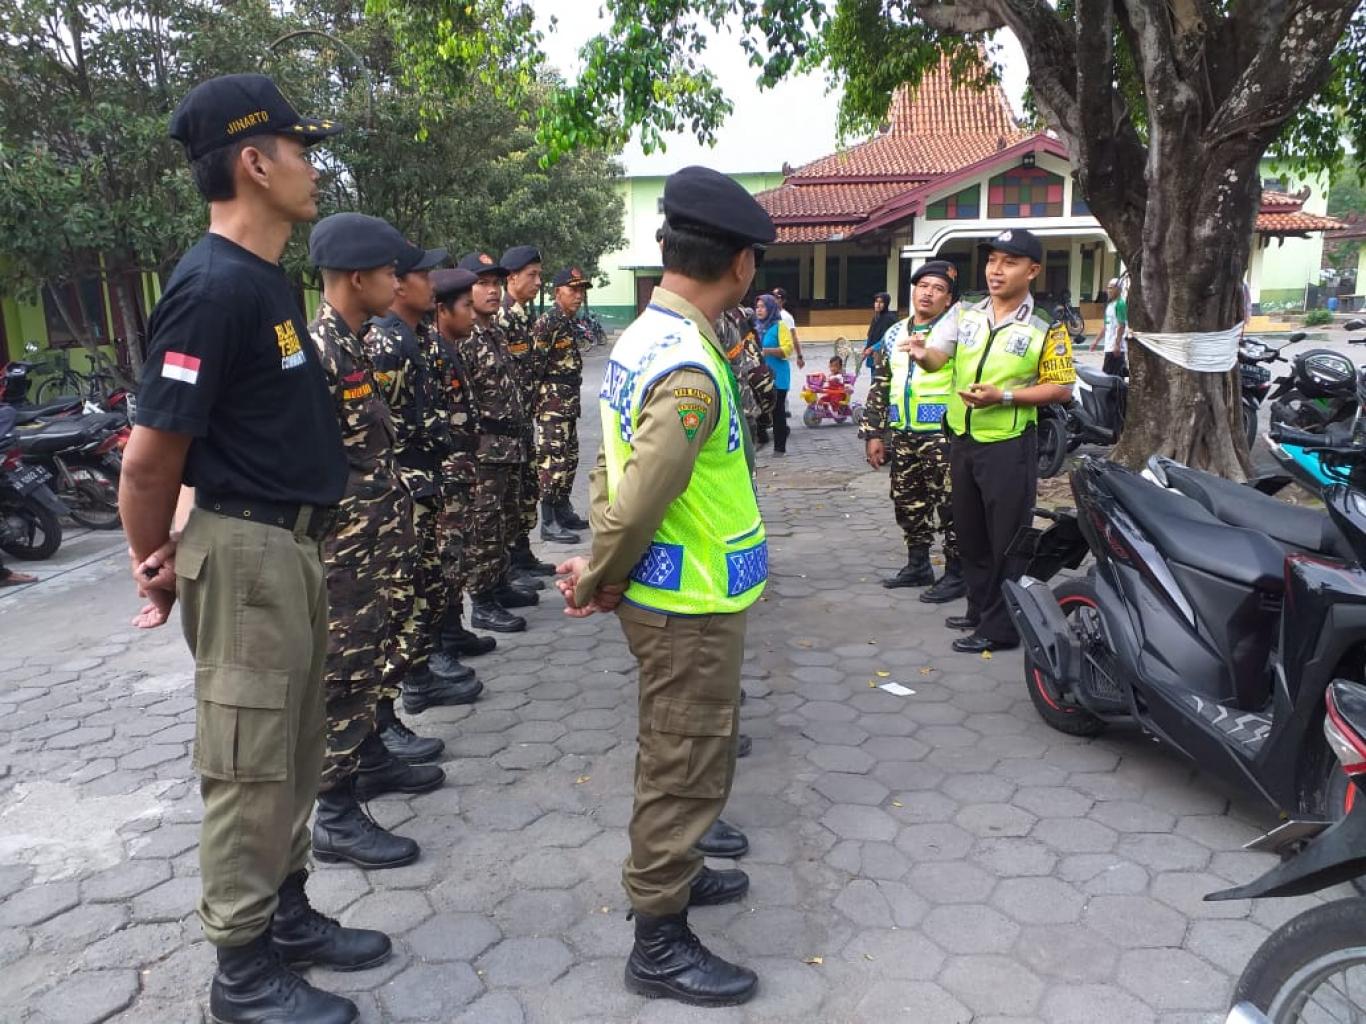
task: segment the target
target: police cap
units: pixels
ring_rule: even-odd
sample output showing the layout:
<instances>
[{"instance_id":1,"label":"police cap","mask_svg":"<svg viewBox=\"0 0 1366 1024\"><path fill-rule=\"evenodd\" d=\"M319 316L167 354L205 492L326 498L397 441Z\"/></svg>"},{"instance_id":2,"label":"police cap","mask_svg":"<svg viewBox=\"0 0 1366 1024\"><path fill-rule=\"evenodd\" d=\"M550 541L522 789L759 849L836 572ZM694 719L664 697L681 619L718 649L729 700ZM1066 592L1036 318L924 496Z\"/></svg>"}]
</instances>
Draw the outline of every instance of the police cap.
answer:
<instances>
[{"instance_id":1,"label":"police cap","mask_svg":"<svg viewBox=\"0 0 1366 1024\"><path fill-rule=\"evenodd\" d=\"M395 269L398 276L402 276L417 271L429 270L439 266L449 258L448 252L445 248L425 249L408 241L397 261Z\"/></svg>"},{"instance_id":2,"label":"police cap","mask_svg":"<svg viewBox=\"0 0 1366 1024\"><path fill-rule=\"evenodd\" d=\"M1033 233L1023 228L1013 228L1002 231L994 238L979 244L978 249L984 254L996 251L1027 257L1034 262L1042 263L1043 255L1041 243Z\"/></svg>"},{"instance_id":3,"label":"police cap","mask_svg":"<svg viewBox=\"0 0 1366 1024\"><path fill-rule=\"evenodd\" d=\"M670 175L665 181L662 206L669 227L721 238L735 243L738 249L756 243L769 244L776 238L776 230L768 214L752 195L730 177L706 167L688 166Z\"/></svg>"},{"instance_id":4,"label":"police cap","mask_svg":"<svg viewBox=\"0 0 1366 1024\"><path fill-rule=\"evenodd\" d=\"M198 85L183 98L171 116L169 134L184 147L188 158L193 161L214 150L256 135L271 134L294 137L310 145L342 131L341 123L325 118L301 117L272 80L262 74L233 74L212 78Z\"/></svg>"},{"instance_id":5,"label":"police cap","mask_svg":"<svg viewBox=\"0 0 1366 1024\"><path fill-rule=\"evenodd\" d=\"M910 280L912 287L924 277L935 276L942 278L948 285L951 295L956 298L959 292L957 267L952 263L945 260L931 260L924 264L912 274Z\"/></svg>"},{"instance_id":6,"label":"police cap","mask_svg":"<svg viewBox=\"0 0 1366 1024\"><path fill-rule=\"evenodd\" d=\"M533 263L542 263L542 257L539 251L535 246L525 245L510 247L503 255L499 263L507 272L516 272Z\"/></svg>"},{"instance_id":7,"label":"police cap","mask_svg":"<svg viewBox=\"0 0 1366 1024\"><path fill-rule=\"evenodd\" d=\"M559 270L552 279L552 286L557 287L582 287L586 289L592 287L589 280L578 266Z\"/></svg>"},{"instance_id":8,"label":"police cap","mask_svg":"<svg viewBox=\"0 0 1366 1024\"><path fill-rule=\"evenodd\" d=\"M339 213L328 216L317 223L310 234L309 243L310 263L319 268L349 271L371 269L395 263L409 245L401 234L386 221L380 218L358 213Z\"/></svg>"},{"instance_id":9,"label":"police cap","mask_svg":"<svg viewBox=\"0 0 1366 1024\"><path fill-rule=\"evenodd\" d=\"M457 265L461 269L470 271L477 275L488 274L496 274L504 278L508 276L508 269L493 259L489 254L482 252L471 252L462 257Z\"/></svg>"},{"instance_id":10,"label":"police cap","mask_svg":"<svg viewBox=\"0 0 1366 1024\"><path fill-rule=\"evenodd\" d=\"M456 269L442 269L434 271L431 276L431 281L436 300L447 305L462 294L469 291L478 279L475 273L457 267Z\"/></svg>"}]
</instances>

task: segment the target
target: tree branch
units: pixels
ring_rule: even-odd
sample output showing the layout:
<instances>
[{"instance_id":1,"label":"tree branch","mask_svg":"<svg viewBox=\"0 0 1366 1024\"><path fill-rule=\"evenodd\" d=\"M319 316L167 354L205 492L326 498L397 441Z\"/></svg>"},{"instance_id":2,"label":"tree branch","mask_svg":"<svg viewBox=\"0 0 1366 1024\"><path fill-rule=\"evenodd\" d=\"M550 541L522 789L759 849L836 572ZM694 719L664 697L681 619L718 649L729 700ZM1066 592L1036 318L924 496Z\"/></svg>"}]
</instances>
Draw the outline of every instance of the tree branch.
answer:
<instances>
[{"instance_id":1,"label":"tree branch","mask_svg":"<svg viewBox=\"0 0 1366 1024\"><path fill-rule=\"evenodd\" d=\"M997 4L990 0L911 0L911 5L919 16L932 28L940 31L970 34L991 31L1004 27L1006 23L1005 19Z\"/></svg>"}]
</instances>

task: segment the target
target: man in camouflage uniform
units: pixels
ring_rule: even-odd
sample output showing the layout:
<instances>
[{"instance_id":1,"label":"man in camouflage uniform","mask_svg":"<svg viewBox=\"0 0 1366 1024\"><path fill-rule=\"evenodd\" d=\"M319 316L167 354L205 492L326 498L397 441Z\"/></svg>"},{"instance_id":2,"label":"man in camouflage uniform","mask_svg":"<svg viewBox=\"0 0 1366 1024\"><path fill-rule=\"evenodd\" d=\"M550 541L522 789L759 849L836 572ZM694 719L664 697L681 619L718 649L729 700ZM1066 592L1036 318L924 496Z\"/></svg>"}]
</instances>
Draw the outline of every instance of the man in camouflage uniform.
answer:
<instances>
[{"instance_id":1,"label":"man in camouflage uniform","mask_svg":"<svg viewBox=\"0 0 1366 1024\"><path fill-rule=\"evenodd\" d=\"M582 322L576 317L591 284L578 267L559 271L553 279L554 305L537 322L533 331L533 346L540 379L536 399L537 453L541 503L542 539L561 542L566 535L577 542L578 538L570 529L587 529L589 524L572 509L571 494L579 460L577 421L581 413L583 357L580 346L583 336Z\"/></svg>"},{"instance_id":2,"label":"man in camouflage uniform","mask_svg":"<svg viewBox=\"0 0 1366 1024\"><path fill-rule=\"evenodd\" d=\"M437 519L441 569L449 601L440 636L443 648L470 656L485 654L496 648L496 640L464 630L460 620L466 574L466 545L477 471L475 457L480 441L468 376L457 347L472 333L475 321L471 291L478 278L471 272L457 269L436 271L431 275L435 302L434 327L428 337L428 360L437 381L441 411L451 438L451 449L442 461L442 507Z\"/></svg>"},{"instance_id":3,"label":"man in camouflage uniform","mask_svg":"<svg viewBox=\"0 0 1366 1024\"><path fill-rule=\"evenodd\" d=\"M919 598L928 604L955 600L965 594L951 505L947 440L939 424L948 392L938 394L952 383L943 373L934 376L920 369L894 347L907 334L927 335L957 298L957 269L947 261L928 261L912 275L912 316L892 326L878 354L860 428L869 464L877 468L890 458L890 491L897 523L903 531L908 553L908 563L895 575L883 581L884 588L929 587ZM936 583L928 552L937 526L942 535L946 571ZM925 409L935 422L917 423L911 411ZM905 394L893 395L894 378L903 381ZM895 372L894 361L900 361L900 373Z\"/></svg>"},{"instance_id":4,"label":"man in camouflage uniform","mask_svg":"<svg viewBox=\"0 0 1366 1024\"><path fill-rule=\"evenodd\" d=\"M512 540L510 547L511 567L514 578L520 576L527 580L553 574L553 565L537 560L530 549L529 536L537 524L537 506L542 497L538 472L539 446L537 427L540 384L545 368L542 354L536 349L533 336L534 320L530 306L542 288L542 260L538 250L531 246L515 246L504 253L500 263L510 272L497 321L505 334L528 418L528 460L522 467L520 504L515 521L510 525ZM563 543L576 543L579 537L559 527L553 515L548 519L542 515L541 539ZM537 588L543 590L544 582L537 580Z\"/></svg>"},{"instance_id":5,"label":"man in camouflage uniform","mask_svg":"<svg viewBox=\"0 0 1366 1024\"><path fill-rule=\"evenodd\" d=\"M339 526L324 545L330 615L328 648L325 661L326 750L313 833L314 856L325 861L346 860L366 868L394 867L413 862L419 854L417 842L386 832L366 814L359 801L386 791L425 792L443 785L445 772L438 766L412 766L398 759L386 748L377 731L378 703L398 696L398 681L405 666L396 644L414 601L412 553L416 550L411 499L392 456L396 428L378 389L358 333L367 318L385 313L395 292L394 265L407 243L385 220L347 212L323 219L310 236L310 259L322 272L325 297L308 329L334 397L349 468L346 490L339 507Z\"/></svg>"},{"instance_id":6,"label":"man in camouflage uniform","mask_svg":"<svg viewBox=\"0 0 1366 1024\"><path fill-rule=\"evenodd\" d=\"M400 648L410 659L403 687L404 710L414 714L433 706L473 703L482 688L473 671L460 663L456 652L434 648L438 629L447 614L449 593L442 568L437 519L443 507L441 466L454 445L439 384L429 365L430 319L435 307L430 270L447 259L446 249L427 250L408 244L395 267L398 284L393 304L385 317L371 321L363 343L374 364L376 381L394 416L397 438L394 452L401 477L413 497L414 529L419 541L421 569L414 610L402 634ZM422 752L432 757L441 750L418 750L411 734L392 713L392 703L386 700L380 704L380 736L392 752L413 764Z\"/></svg>"},{"instance_id":7,"label":"man in camouflage uniform","mask_svg":"<svg viewBox=\"0 0 1366 1024\"><path fill-rule=\"evenodd\" d=\"M528 457L526 430L528 420L514 366L502 331L496 322L506 271L486 253L470 253L460 260L459 267L477 275L472 291L476 321L472 334L457 342L456 350L468 375L468 385L480 436L476 459L475 489L465 548L465 572L472 600L471 625L499 632L517 632L526 629L526 620L507 609L539 604L536 591L509 580L511 528L519 525L521 467Z\"/></svg>"}]
</instances>

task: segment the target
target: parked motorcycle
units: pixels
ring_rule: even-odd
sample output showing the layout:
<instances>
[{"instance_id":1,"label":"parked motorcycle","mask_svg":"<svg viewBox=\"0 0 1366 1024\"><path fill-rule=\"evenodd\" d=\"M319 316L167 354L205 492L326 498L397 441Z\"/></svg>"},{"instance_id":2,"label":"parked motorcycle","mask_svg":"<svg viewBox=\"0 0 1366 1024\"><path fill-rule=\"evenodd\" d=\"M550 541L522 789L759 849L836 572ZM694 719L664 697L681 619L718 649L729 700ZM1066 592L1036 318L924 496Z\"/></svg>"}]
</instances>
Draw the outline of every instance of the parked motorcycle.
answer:
<instances>
[{"instance_id":1,"label":"parked motorcycle","mask_svg":"<svg viewBox=\"0 0 1366 1024\"><path fill-rule=\"evenodd\" d=\"M1363 1020L1366 1011L1366 898L1357 897L1321 904L1303 912L1276 929L1256 950L1236 984L1226 1024L1293 1024L1299 1022ZM1359 883L1366 874L1366 778L1366 686L1338 678L1326 688L1323 732L1341 775L1347 779L1348 811L1337 823L1289 821L1247 846L1251 849L1280 854L1284 860L1252 883L1205 896L1212 901L1305 895L1345 882Z\"/></svg>"},{"instance_id":2,"label":"parked motorcycle","mask_svg":"<svg viewBox=\"0 0 1366 1024\"><path fill-rule=\"evenodd\" d=\"M79 524L94 529L117 529L120 524L118 505L118 486L121 467L121 444L128 430L125 416L115 413L101 413L53 420L35 427L22 428L13 435L16 446L27 464L43 467L51 476L56 493L68 507L71 518Z\"/></svg>"},{"instance_id":3,"label":"parked motorcycle","mask_svg":"<svg viewBox=\"0 0 1366 1024\"><path fill-rule=\"evenodd\" d=\"M1337 486L1328 491L1329 513L1351 556L1349 562L1294 553L1267 533L1226 523L1184 494L1160 488L1106 459L1085 458L1071 476L1076 512L1059 513L1048 531L1024 530L1012 550L1031 557L1027 576L1004 585L1008 607L1024 641L1026 682L1037 712L1050 726L1074 735L1096 736L1111 722L1131 719L1202 766L1288 815L1332 820L1342 815L1350 798L1347 786L1319 732L1325 687L1336 675L1358 670L1366 642L1366 504L1357 505L1366 475L1366 450L1349 445L1324 454L1351 471L1353 487ZM1087 577L1066 580L1050 591L1044 583L1065 566L1077 567L1089 552L1096 566ZM1315 444L1309 436L1286 438Z\"/></svg>"},{"instance_id":4,"label":"parked motorcycle","mask_svg":"<svg viewBox=\"0 0 1366 1024\"><path fill-rule=\"evenodd\" d=\"M1068 433L1068 414L1065 405L1051 404L1038 407L1037 433L1038 463L1038 474L1040 479L1055 477L1061 470L1070 449Z\"/></svg>"},{"instance_id":5,"label":"parked motorcycle","mask_svg":"<svg viewBox=\"0 0 1366 1024\"><path fill-rule=\"evenodd\" d=\"M51 476L44 467L24 464L11 436L0 439L0 549L22 560L42 560L50 557L59 549L62 539L61 517L69 511L48 486Z\"/></svg>"}]
</instances>

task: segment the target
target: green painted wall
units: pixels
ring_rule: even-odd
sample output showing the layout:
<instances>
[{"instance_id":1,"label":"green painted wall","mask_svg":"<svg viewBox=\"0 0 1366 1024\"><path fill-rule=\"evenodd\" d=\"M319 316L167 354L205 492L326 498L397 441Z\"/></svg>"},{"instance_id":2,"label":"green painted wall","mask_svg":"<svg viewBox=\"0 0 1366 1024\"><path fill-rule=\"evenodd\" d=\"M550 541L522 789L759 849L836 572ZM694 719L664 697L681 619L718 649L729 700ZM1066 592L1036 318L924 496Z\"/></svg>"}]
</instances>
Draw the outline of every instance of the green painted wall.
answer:
<instances>
[{"instance_id":1,"label":"green painted wall","mask_svg":"<svg viewBox=\"0 0 1366 1024\"><path fill-rule=\"evenodd\" d=\"M1297 307L1302 306L1306 284L1319 282L1318 272L1322 264L1323 238L1320 233L1306 238L1272 239L1264 251L1261 284L1261 304L1290 302ZM1261 172L1264 183L1269 179L1279 179L1287 192L1297 192L1306 185L1311 189L1311 194L1302 207L1307 214L1327 215L1327 180L1323 175L1303 177L1275 168L1269 160L1262 164Z\"/></svg>"}]
</instances>

